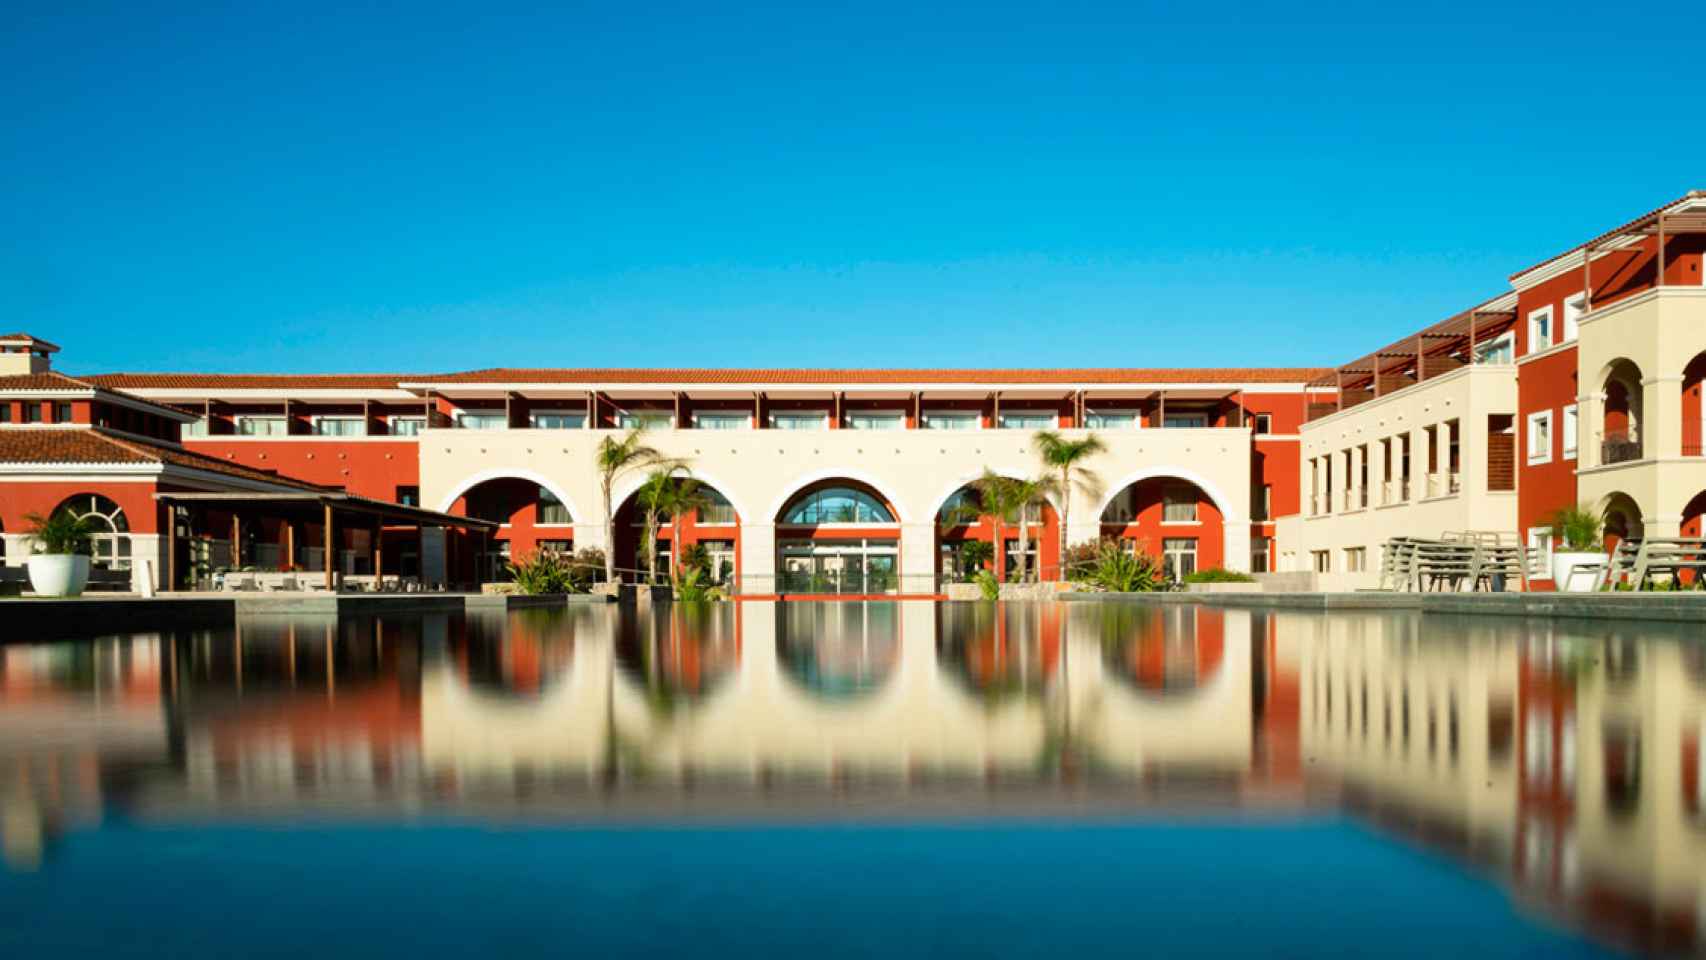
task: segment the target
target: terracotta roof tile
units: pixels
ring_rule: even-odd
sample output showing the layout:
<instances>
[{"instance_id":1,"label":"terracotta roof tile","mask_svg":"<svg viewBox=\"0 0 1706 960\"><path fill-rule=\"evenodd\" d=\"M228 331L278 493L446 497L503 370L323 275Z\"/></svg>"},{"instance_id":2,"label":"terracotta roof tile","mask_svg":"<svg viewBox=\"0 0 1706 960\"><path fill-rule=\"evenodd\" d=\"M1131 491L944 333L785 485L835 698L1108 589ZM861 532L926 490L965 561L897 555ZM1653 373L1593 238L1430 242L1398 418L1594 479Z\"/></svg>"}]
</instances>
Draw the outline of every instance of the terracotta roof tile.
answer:
<instances>
[{"instance_id":1,"label":"terracotta roof tile","mask_svg":"<svg viewBox=\"0 0 1706 960\"><path fill-rule=\"evenodd\" d=\"M419 378L405 382L457 383L596 383L833 385L838 384L1067 384L1303 382L1323 374L1323 368L1153 368L891 369L887 368L839 369L773 368L767 369L647 368L549 369L501 368Z\"/></svg>"},{"instance_id":2,"label":"terracotta roof tile","mask_svg":"<svg viewBox=\"0 0 1706 960\"><path fill-rule=\"evenodd\" d=\"M1509 275L1509 279L1513 282L1525 275L1573 254L1577 253L1590 246L1624 234L1652 218L1672 207L1692 199L1699 199L1706 196L1706 191L1692 190L1676 198L1613 229L1603 233L1562 252Z\"/></svg>"},{"instance_id":3,"label":"terracotta roof tile","mask_svg":"<svg viewBox=\"0 0 1706 960\"><path fill-rule=\"evenodd\" d=\"M54 371L0 376L0 392L11 390L85 390L92 391L98 389L95 384Z\"/></svg>"},{"instance_id":4,"label":"terracotta roof tile","mask_svg":"<svg viewBox=\"0 0 1706 960\"><path fill-rule=\"evenodd\" d=\"M182 449L117 435L98 428L29 429L0 429L0 463L36 465L119 464L165 464L219 474L238 479L262 482L303 490L321 490L330 489Z\"/></svg>"},{"instance_id":5,"label":"terracotta roof tile","mask_svg":"<svg viewBox=\"0 0 1706 960\"><path fill-rule=\"evenodd\" d=\"M412 379L411 375L387 374L209 374L187 373L112 373L88 376L90 382L115 389L395 389L402 380Z\"/></svg>"}]
</instances>

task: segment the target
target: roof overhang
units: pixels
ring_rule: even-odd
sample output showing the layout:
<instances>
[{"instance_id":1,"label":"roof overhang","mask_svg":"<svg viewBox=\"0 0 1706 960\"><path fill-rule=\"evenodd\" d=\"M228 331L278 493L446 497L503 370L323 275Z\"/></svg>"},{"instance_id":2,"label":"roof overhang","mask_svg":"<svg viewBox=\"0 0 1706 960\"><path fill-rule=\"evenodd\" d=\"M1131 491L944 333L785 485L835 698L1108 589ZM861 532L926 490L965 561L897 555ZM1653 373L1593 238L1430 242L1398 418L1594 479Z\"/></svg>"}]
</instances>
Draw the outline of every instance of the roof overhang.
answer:
<instances>
[{"instance_id":1,"label":"roof overhang","mask_svg":"<svg viewBox=\"0 0 1706 960\"><path fill-rule=\"evenodd\" d=\"M360 513L380 518L434 526L449 526L492 531L502 527L500 523L335 492L311 492L275 493L267 492L172 492L156 492L155 499L162 502L265 505L299 509L318 508L336 511Z\"/></svg>"}]
</instances>

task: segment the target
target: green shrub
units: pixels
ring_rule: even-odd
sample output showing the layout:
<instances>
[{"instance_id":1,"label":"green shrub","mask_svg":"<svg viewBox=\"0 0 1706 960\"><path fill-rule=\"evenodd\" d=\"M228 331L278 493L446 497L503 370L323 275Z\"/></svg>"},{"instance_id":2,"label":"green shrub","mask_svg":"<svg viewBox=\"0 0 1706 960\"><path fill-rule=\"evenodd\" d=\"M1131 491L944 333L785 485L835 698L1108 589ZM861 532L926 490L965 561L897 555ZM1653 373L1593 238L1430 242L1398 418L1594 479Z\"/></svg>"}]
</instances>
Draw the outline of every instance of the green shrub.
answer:
<instances>
[{"instance_id":1,"label":"green shrub","mask_svg":"<svg viewBox=\"0 0 1706 960\"><path fill-rule=\"evenodd\" d=\"M1244 573L1216 567L1203 570L1195 571L1183 577L1183 582L1192 584L1199 583L1254 583L1256 578Z\"/></svg>"},{"instance_id":2,"label":"green shrub","mask_svg":"<svg viewBox=\"0 0 1706 960\"><path fill-rule=\"evenodd\" d=\"M1138 553L1124 548L1117 541L1105 540L1099 547L1094 563L1086 579L1088 583L1105 592L1151 592L1164 589L1165 579L1159 560L1145 553Z\"/></svg>"},{"instance_id":3,"label":"green shrub","mask_svg":"<svg viewBox=\"0 0 1706 960\"><path fill-rule=\"evenodd\" d=\"M1602 530L1604 518L1584 503L1578 506L1562 508L1552 515L1550 520L1554 541L1558 548L1570 552L1590 552L1603 550Z\"/></svg>"},{"instance_id":4,"label":"green shrub","mask_svg":"<svg viewBox=\"0 0 1706 960\"><path fill-rule=\"evenodd\" d=\"M1000 590L1000 583L993 572L986 570L979 570L972 580L977 584L984 599L989 600L995 600L999 598Z\"/></svg>"},{"instance_id":5,"label":"green shrub","mask_svg":"<svg viewBox=\"0 0 1706 960\"><path fill-rule=\"evenodd\" d=\"M722 588L710 582L706 570L702 565L687 566L678 577L675 586L676 599L685 602L719 601L725 599L726 595Z\"/></svg>"},{"instance_id":6,"label":"green shrub","mask_svg":"<svg viewBox=\"0 0 1706 960\"><path fill-rule=\"evenodd\" d=\"M514 559L507 565L519 593L530 595L539 595L578 592L573 559L557 550L541 549Z\"/></svg>"},{"instance_id":7,"label":"green shrub","mask_svg":"<svg viewBox=\"0 0 1706 960\"><path fill-rule=\"evenodd\" d=\"M48 517L37 514L28 514L25 519L31 524L28 535L39 552L52 555L80 554L89 555L93 553L92 536L95 529L94 522L86 517L78 517L65 510L60 510Z\"/></svg>"},{"instance_id":8,"label":"green shrub","mask_svg":"<svg viewBox=\"0 0 1706 960\"><path fill-rule=\"evenodd\" d=\"M1066 579L1076 582L1086 582L1095 566L1098 554L1104 541L1100 540L1079 542L1068 547L1066 558Z\"/></svg>"}]
</instances>

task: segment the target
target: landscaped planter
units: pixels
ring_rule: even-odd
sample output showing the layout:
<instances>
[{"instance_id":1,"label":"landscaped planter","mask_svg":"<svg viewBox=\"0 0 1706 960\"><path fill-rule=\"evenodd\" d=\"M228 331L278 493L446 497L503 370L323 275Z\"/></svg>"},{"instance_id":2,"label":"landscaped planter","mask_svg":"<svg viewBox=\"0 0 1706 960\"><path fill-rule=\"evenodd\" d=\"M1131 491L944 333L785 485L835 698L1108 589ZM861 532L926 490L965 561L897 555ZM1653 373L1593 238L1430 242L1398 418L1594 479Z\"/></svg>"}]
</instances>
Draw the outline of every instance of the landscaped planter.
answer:
<instances>
[{"instance_id":1,"label":"landscaped planter","mask_svg":"<svg viewBox=\"0 0 1706 960\"><path fill-rule=\"evenodd\" d=\"M78 554L38 554L28 557L27 564L31 586L35 593L42 596L73 597L80 595L88 582L90 571L90 556Z\"/></svg>"},{"instance_id":2,"label":"landscaped planter","mask_svg":"<svg viewBox=\"0 0 1706 960\"><path fill-rule=\"evenodd\" d=\"M1555 589L1560 592L1591 592L1599 582L1602 574L1598 572L1579 571L1572 576L1571 571L1576 565L1586 563L1597 563L1602 565L1607 562L1607 555L1601 552L1558 552L1553 555L1552 564L1552 571Z\"/></svg>"}]
</instances>

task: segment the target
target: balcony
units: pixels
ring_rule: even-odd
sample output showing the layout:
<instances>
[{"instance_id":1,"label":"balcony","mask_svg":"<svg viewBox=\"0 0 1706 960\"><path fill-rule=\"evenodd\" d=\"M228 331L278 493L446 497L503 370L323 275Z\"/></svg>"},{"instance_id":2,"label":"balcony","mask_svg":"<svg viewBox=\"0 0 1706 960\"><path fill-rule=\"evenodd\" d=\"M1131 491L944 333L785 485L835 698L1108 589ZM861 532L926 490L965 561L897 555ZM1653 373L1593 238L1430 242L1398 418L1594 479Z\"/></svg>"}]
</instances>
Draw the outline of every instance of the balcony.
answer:
<instances>
[{"instance_id":1,"label":"balcony","mask_svg":"<svg viewBox=\"0 0 1706 960\"><path fill-rule=\"evenodd\" d=\"M1605 433L1601 445L1601 464L1608 465L1629 462L1642 459L1642 445L1640 439L1625 432Z\"/></svg>"}]
</instances>

